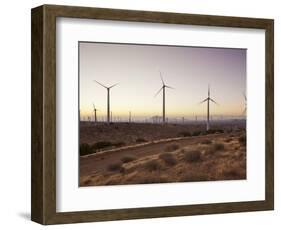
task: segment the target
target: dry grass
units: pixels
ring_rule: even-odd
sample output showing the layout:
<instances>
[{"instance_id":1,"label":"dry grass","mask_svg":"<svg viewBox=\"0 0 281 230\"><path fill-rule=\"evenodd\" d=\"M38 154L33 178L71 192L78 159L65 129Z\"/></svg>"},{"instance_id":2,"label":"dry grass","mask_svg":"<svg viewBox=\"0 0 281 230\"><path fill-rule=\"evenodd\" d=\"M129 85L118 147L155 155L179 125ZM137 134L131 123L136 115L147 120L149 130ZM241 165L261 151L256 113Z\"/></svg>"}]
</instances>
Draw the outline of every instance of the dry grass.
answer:
<instances>
[{"instance_id":1,"label":"dry grass","mask_svg":"<svg viewBox=\"0 0 281 230\"><path fill-rule=\"evenodd\" d=\"M190 171L185 173L181 176L180 181L187 182L203 181L207 181L209 179L207 174L206 173Z\"/></svg>"},{"instance_id":2,"label":"dry grass","mask_svg":"<svg viewBox=\"0 0 281 230\"><path fill-rule=\"evenodd\" d=\"M161 183L165 183L169 182L169 181L168 177L166 177L160 176L156 174L151 174L152 173L148 174L143 175L139 181L140 184L146 184Z\"/></svg>"},{"instance_id":3,"label":"dry grass","mask_svg":"<svg viewBox=\"0 0 281 230\"><path fill-rule=\"evenodd\" d=\"M228 138L223 141L227 143L228 143L232 141L234 139L230 138Z\"/></svg>"},{"instance_id":4,"label":"dry grass","mask_svg":"<svg viewBox=\"0 0 281 230\"><path fill-rule=\"evenodd\" d=\"M220 165L221 178L222 177L226 179L230 179L234 180L241 179L246 179L246 163L245 159L242 158L244 157L240 157L238 160L237 158L235 162L227 161Z\"/></svg>"},{"instance_id":5,"label":"dry grass","mask_svg":"<svg viewBox=\"0 0 281 230\"><path fill-rule=\"evenodd\" d=\"M177 163L177 161L173 154L169 153L163 153L159 155L159 159L160 159L164 161L166 165L171 166L176 165Z\"/></svg>"},{"instance_id":6,"label":"dry grass","mask_svg":"<svg viewBox=\"0 0 281 230\"><path fill-rule=\"evenodd\" d=\"M239 177L240 174L238 169L236 168L227 168L229 169L224 169L226 170L222 173L227 177L230 178L235 178Z\"/></svg>"},{"instance_id":7,"label":"dry grass","mask_svg":"<svg viewBox=\"0 0 281 230\"><path fill-rule=\"evenodd\" d=\"M213 146L209 146L205 151L205 155L207 156L211 156L215 154L216 151L214 150Z\"/></svg>"},{"instance_id":8,"label":"dry grass","mask_svg":"<svg viewBox=\"0 0 281 230\"><path fill-rule=\"evenodd\" d=\"M86 179L83 183L86 185L88 185L92 182L91 181L90 179Z\"/></svg>"},{"instance_id":9,"label":"dry grass","mask_svg":"<svg viewBox=\"0 0 281 230\"><path fill-rule=\"evenodd\" d=\"M155 160L151 160L149 161L144 164L144 168L149 171L151 171L149 172L153 171L161 170L162 167L159 161Z\"/></svg>"},{"instance_id":10,"label":"dry grass","mask_svg":"<svg viewBox=\"0 0 281 230\"><path fill-rule=\"evenodd\" d=\"M169 144L171 145L167 145L165 148L165 151L170 152L172 152L177 150L181 147L177 144Z\"/></svg>"},{"instance_id":11,"label":"dry grass","mask_svg":"<svg viewBox=\"0 0 281 230\"><path fill-rule=\"evenodd\" d=\"M226 149L226 145L222 143L218 142L219 143L212 143L214 144L207 146L209 147L205 149L205 155L207 156L216 157L220 157L223 155L221 154L227 155L228 150Z\"/></svg>"},{"instance_id":12,"label":"dry grass","mask_svg":"<svg viewBox=\"0 0 281 230\"><path fill-rule=\"evenodd\" d=\"M221 151L225 149L225 145L222 143L214 143L212 146L215 152L216 151Z\"/></svg>"}]
</instances>

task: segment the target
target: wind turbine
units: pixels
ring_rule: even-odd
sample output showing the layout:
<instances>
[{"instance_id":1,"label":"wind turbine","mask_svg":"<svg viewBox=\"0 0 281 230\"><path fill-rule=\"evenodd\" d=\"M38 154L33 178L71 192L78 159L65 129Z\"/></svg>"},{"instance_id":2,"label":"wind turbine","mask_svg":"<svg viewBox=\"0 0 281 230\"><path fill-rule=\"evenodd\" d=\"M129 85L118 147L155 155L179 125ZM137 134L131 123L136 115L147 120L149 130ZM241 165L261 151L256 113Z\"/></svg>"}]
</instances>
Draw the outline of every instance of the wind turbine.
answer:
<instances>
[{"instance_id":1,"label":"wind turbine","mask_svg":"<svg viewBox=\"0 0 281 230\"><path fill-rule=\"evenodd\" d=\"M245 93L243 93L244 98L245 102L244 101L245 105L244 110L243 109L243 114L246 115L247 109L247 98Z\"/></svg>"},{"instance_id":2,"label":"wind turbine","mask_svg":"<svg viewBox=\"0 0 281 230\"><path fill-rule=\"evenodd\" d=\"M129 111L129 123L131 123L131 111Z\"/></svg>"},{"instance_id":3,"label":"wind turbine","mask_svg":"<svg viewBox=\"0 0 281 230\"><path fill-rule=\"evenodd\" d=\"M97 83L106 89L107 89L107 123L110 123L110 89L117 85L118 83L115 84L108 87L102 84L95 80L96 84Z\"/></svg>"},{"instance_id":4,"label":"wind turbine","mask_svg":"<svg viewBox=\"0 0 281 230\"><path fill-rule=\"evenodd\" d=\"M97 121L97 110L95 106L95 104L93 104L94 120L96 124Z\"/></svg>"},{"instance_id":5,"label":"wind turbine","mask_svg":"<svg viewBox=\"0 0 281 230\"><path fill-rule=\"evenodd\" d=\"M218 103L211 98L210 95L210 87L208 84L208 97L199 103L201 104L207 101L207 125L206 130L208 131L210 128L210 101L211 101L216 104L218 105Z\"/></svg>"},{"instance_id":6,"label":"wind turbine","mask_svg":"<svg viewBox=\"0 0 281 230\"><path fill-rule=\"evenodd\" d=\"M165 92L166 88L174 89L174 88L165 84L163 79L162 76L161 72L159 70L160 74L160 77L162 82L162 86L159 90L155 95L155 98L161 91L162 89L163 93L163 110L162 121L163 125L166 121L165 112Z\"/></svg>"}]
</instances>

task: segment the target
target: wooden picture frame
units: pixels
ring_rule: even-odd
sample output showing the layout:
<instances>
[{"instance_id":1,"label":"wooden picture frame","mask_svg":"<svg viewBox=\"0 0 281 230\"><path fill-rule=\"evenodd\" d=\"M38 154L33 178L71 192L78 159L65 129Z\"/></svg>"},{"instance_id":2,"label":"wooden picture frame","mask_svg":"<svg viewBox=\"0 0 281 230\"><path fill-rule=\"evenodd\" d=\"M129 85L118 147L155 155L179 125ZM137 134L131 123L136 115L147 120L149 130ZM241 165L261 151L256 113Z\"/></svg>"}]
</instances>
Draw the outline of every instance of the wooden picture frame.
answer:
<instances>
[{"instance_id":1,"label":"wooden picture frame","mask_svg":"<svg viewBox=\"0 0 281 230\"><path fill-rule=\"evenodd\" d=\"M32 9L32 125L32 186L31 190L32 194L31 219L36 222L43 224L56 224L101 221L179 216L222 213L268 210L274 210L274 86L274 77L273 72L274 66L274 20L266 19L231 17L202 15L171 13L136 11L82 7L45 5ZM56 21L56 17L63 17L141 22L196 25L226 27L249 28L264 29L266 38L265 64L266 68L266 135L265 186L265 201L257 201L207 204L173 206L138 208L93 211L63 212L56 212Z\"/></svg>"}]
</instances>

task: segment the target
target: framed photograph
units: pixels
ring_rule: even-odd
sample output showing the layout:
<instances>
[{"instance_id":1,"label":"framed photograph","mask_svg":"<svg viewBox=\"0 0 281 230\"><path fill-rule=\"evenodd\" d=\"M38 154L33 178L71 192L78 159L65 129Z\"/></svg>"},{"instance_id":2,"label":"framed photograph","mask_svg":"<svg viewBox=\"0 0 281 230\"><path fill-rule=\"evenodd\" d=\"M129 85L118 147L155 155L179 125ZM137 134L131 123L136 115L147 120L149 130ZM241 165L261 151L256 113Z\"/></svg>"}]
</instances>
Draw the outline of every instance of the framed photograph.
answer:
<instances>
[{"instance_id":1,"label":"framed photograph","mask_svg":"<svg viewBox=\"0 0 281 230\"><path fill-rule=\"evenodd\" d=\"M274 67L274 25L272 19L247 18L109 9L50 5L43 5L32 10L32 204L31 219L42 224L53 224L194 215L265 210L274 210Z\"/></svg>"}]
</instances>

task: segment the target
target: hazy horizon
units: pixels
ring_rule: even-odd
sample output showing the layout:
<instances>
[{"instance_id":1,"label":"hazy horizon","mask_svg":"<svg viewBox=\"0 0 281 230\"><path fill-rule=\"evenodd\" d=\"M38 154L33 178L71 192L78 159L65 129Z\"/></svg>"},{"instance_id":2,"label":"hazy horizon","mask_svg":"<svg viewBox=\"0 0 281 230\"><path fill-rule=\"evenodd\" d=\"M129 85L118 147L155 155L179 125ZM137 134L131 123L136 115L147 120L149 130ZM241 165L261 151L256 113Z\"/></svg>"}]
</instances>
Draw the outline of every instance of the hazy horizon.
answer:
<instances>
[{"instance_id":1,"label":"hazy horizon","mask_svg":"<svg viewBox=\"0 0 281 230\"><path fill-rule=\"evenodd\" d=\"M198 104L207 97L209 83L212 97L219 105L211 103L210 112L212 117L242 117L245 104L243 95L246 91L246 49L212 48L145 45L98 43L91 43L79 42L80 94L80 116L93 116L93 102L97 109L98 118L105 117L107 110L107 91L93 80L98 81L107 86L119 83L110 90L111 101L111 110L115 118L127 119L130 110L133 118L148 118L154 116L162 116L162 92L154 97L157 92L162 86L159 70L161 72L165 83L176 89L166 89L166 117L171 119L183 117L189 118L197 116L203 118L206 114L207 104Z\"/></svg>"}]
</instances>

